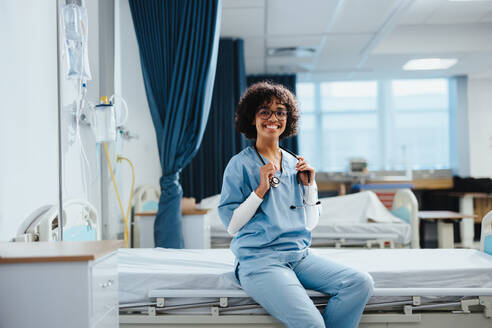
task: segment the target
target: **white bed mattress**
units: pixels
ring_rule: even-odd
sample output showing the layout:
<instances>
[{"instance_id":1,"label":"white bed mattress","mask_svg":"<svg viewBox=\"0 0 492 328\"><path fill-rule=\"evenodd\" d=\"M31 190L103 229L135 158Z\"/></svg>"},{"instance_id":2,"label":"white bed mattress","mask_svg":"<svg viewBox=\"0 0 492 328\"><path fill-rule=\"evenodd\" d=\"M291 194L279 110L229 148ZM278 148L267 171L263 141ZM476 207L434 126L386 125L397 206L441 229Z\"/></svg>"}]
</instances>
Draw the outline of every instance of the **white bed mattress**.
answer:
<instances>
[{"instance_id":1,"label":"white bed mattress","mask_svg":"<svg viewBox=\"0 0 492 328\"><path fill-rule=\"evenodd\" d=\"M478 251L465 249L371 249L365 250L335 249L313 249L312 251L323 256L371 274L377 288L391 287L395 288L408 287L420 288L431 287L483 287L492 288L492 256ZM155 248L157 249L122 249L118 251L119 291L119 303L145 302L149 300L148 295L149 291L155 289L240 289L233 275L234 257L229 249L181 250Z\"/></svg>"},{"instance_id":2,"label":"white bed mattress","mask_svg":"<svg viewBox=\"0 0 492 328\"><path fill-rule=\"evenodd\" d=\"M396 243L405 245L410 244L412 236L411 226L408 224L403 222L399 223L371 223L347 222L344 220L330 220L325 222L321 222L315 228L312 233L313 242L325 239L339 239L344 238L348 240L386 239L391 239Z\"/></svg>"}]
</instances>

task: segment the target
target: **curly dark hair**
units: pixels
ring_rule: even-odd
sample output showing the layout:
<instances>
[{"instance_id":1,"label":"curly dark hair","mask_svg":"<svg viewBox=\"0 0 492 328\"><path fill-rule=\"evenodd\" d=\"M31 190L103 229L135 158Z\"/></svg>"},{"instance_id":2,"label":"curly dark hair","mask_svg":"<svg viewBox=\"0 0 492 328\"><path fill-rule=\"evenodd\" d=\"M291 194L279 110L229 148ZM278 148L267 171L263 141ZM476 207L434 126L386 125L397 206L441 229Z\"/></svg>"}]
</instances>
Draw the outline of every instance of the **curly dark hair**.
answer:
<instances>
[{"instance_id":1,"label":"curly dark hair","mask_svg":"<svg viewBox=\"0 0 492 328\"><path fill-rule=\"evenodd\" d=\"M244 134L247 139L257 139L256 125L251 125L258 110L265 104L271 104L274 99L286 107L288 114L285 131L280 136L280 140L297 134L297 124L299 117L298 103L293 93L284 86L270 81L263 81L251 85L243 94L237 106L235 116L235 126L238 131Z\"/></svg>"}]
</instances>

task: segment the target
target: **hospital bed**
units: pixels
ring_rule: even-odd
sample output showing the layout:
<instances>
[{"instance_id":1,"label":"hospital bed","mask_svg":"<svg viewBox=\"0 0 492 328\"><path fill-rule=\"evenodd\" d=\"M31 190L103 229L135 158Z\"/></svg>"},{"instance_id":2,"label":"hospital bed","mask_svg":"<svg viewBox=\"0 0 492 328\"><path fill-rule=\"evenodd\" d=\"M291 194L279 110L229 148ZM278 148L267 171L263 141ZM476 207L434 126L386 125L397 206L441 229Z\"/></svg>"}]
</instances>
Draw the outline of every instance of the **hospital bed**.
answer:
<instances>
[{"instance_id":1,"label":"hospital bed","mask_svg":"<svg viewBox=\"0 0 492 328\"><path fill-rule=\"evenodd\" d=\"M396 192L393 202L392 212L388 211L380 201L374 192L368 191L342 196L324 198L320 199L322 207L319 224L312 232L313 246L329 246L334 245L338 247L351 245L368 247L377 246L382 248L387 245L392 248L396 246L410 246L414 248L419 248L419 228L418 205L417 199L410 189L401 189ZM196 206L202 209L209 209L209 219L211 226L211 238L213 247L228 247L232 237L228 234L220 220L218 213L218 207L220 200L220 194L204 199Z\"/></svg>"},{"instance_id":2,"label":"hospital bed","mask_svg":"<svg viewBox=\"0 0 492 328\"><path fill-rule=\"evenodd\" d=\"M481 250L459 249L318 249L310 250L320 255L369 273L375 281L375 291L364 312L360 327L492 327L492 211L483 220ZM283 327L280 323L266 313L242 291L234 275L234 258L228 249L181 250L180 249L119 249L118 260L120 315L120 327ZM313 291L307 291L320 309L330 297Z\"/></svg>"},{"instance_id":3,"label":"hospital bed","mask_svg":"<svg viewBox=\"0 0 492 328\"><path fill-rule=\"evenodd\" d=\"M398 189L395 194L392 205L391 212L385 207L373 191L367 191L341 196L324 198L320 199L322 208L319 223L312 233L313 245L335 245L336 247L354 245L358 245L370 247L375 244L381 248L388 244L392 248L396 246L410 246L414 248L419 248L419 228L418 205L417 199L410 189Z\"/></svg>"},{"instance_id":4,"label":"hospital bed","mask_svg":"<svg viewBox=\"0 0 492 328\"><path fill-rule=\"evenodd\" d=\"M152 217L135 215L135 213L140 213L157 212L160 195L160 189L151 185L145 185L138 187L133 198L133 207L132 216L130 220L130 243L131 247L139 248L154 247L154 237L153 233L154 229L154 218Z\"/></svg>"},{"instance_id":5,"label":"hospital bed","mask_svg":"<svg viewBox=\"0 0 492 328\"><path fill-rule=\"evenodd\" d=\"M63 202L63 241L84 241L101 240L101 234L102 228L98 213L94 206L84 199L70 199ZM55 241L59 240L59 226L58 213L59 209L58 205L44 205L32 212L22 223L18 228L16 236L11 240L18 242L51 241Z\"/></svg>"}]
</instances>

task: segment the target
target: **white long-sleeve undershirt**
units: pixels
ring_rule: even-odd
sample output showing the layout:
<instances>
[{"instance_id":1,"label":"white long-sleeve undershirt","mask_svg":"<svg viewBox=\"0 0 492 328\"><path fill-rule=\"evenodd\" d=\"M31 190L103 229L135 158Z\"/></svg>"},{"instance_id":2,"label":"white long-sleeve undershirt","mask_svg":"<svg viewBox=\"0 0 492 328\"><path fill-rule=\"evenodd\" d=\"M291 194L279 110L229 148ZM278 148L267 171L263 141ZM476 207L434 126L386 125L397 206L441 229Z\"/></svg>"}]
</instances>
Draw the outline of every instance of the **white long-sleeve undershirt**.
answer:
<instances>
[{"instance_id":1,"label":"white long-sleeve undershirt","mask_svg":"<svg viewBox=\"0 0 492 328\"><path fill-rule=\"evenodd\" d=\"M233 235L239 231L254 215L261 204L263 200L253 191L243 203L242 203L235 209L227 230L229 234ZM310 231L315 228L319 221L319 215L318 206L315 205L318 199L317 194L317 186L315 181L311 186L304 186L304 190L303 197L306 207L304 207L306 215L306 228Z\"/></svg>"}]
</instances>

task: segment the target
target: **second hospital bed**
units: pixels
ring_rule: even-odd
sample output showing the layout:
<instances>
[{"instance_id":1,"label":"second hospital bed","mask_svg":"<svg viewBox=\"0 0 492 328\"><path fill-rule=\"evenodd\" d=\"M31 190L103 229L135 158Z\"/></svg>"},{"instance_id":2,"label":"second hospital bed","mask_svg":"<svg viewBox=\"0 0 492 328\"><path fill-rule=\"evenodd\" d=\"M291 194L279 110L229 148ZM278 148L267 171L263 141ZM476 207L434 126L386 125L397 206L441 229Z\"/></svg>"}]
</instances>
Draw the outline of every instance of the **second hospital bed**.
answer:
<instances>
[{"instance_id":1,"label":"second hospital bed","mask_svg":"<svg viewBox=\"0 0 492 328\"><path fill-rule=\"evenodd\" d=\"M336 245L334 246L354 245L371 246L375 244L382 248L387 243L392 247L397 246L410 246L414 248L419 248L419 224L417 199L410 189L401 189L396 192L393 202L392 213L386 209L373 191L366 191L348 195L324 198L320 198L322 208L319 223L312 232L313 246L318 246ZM197 206L202 209L210 209L209 216L212 245L216 247L228 247L232 237L227 233L218 216L218 207L220 200L220 194L202 200Z\"/></svg>"},{"instance_id":2,"label":"second hospital bed","mask_svg":"<svg viewBox=\"0 0 492 328\"><path fill-rule=\"evenodd\" d=\"M313 249L320 255L369 273L375 281L375 291L365 310L359 327L492 327L492 211L483 219L482 234L482 251L466 249ZM188 250L161 249L121 249L118 255L120 318L120 327L282 327L280 323L268 315L243 292L234 276L234 258L229 249ZM314 302L322 307L330 296L308 291Z\"/></svg>"}]
</instances>

